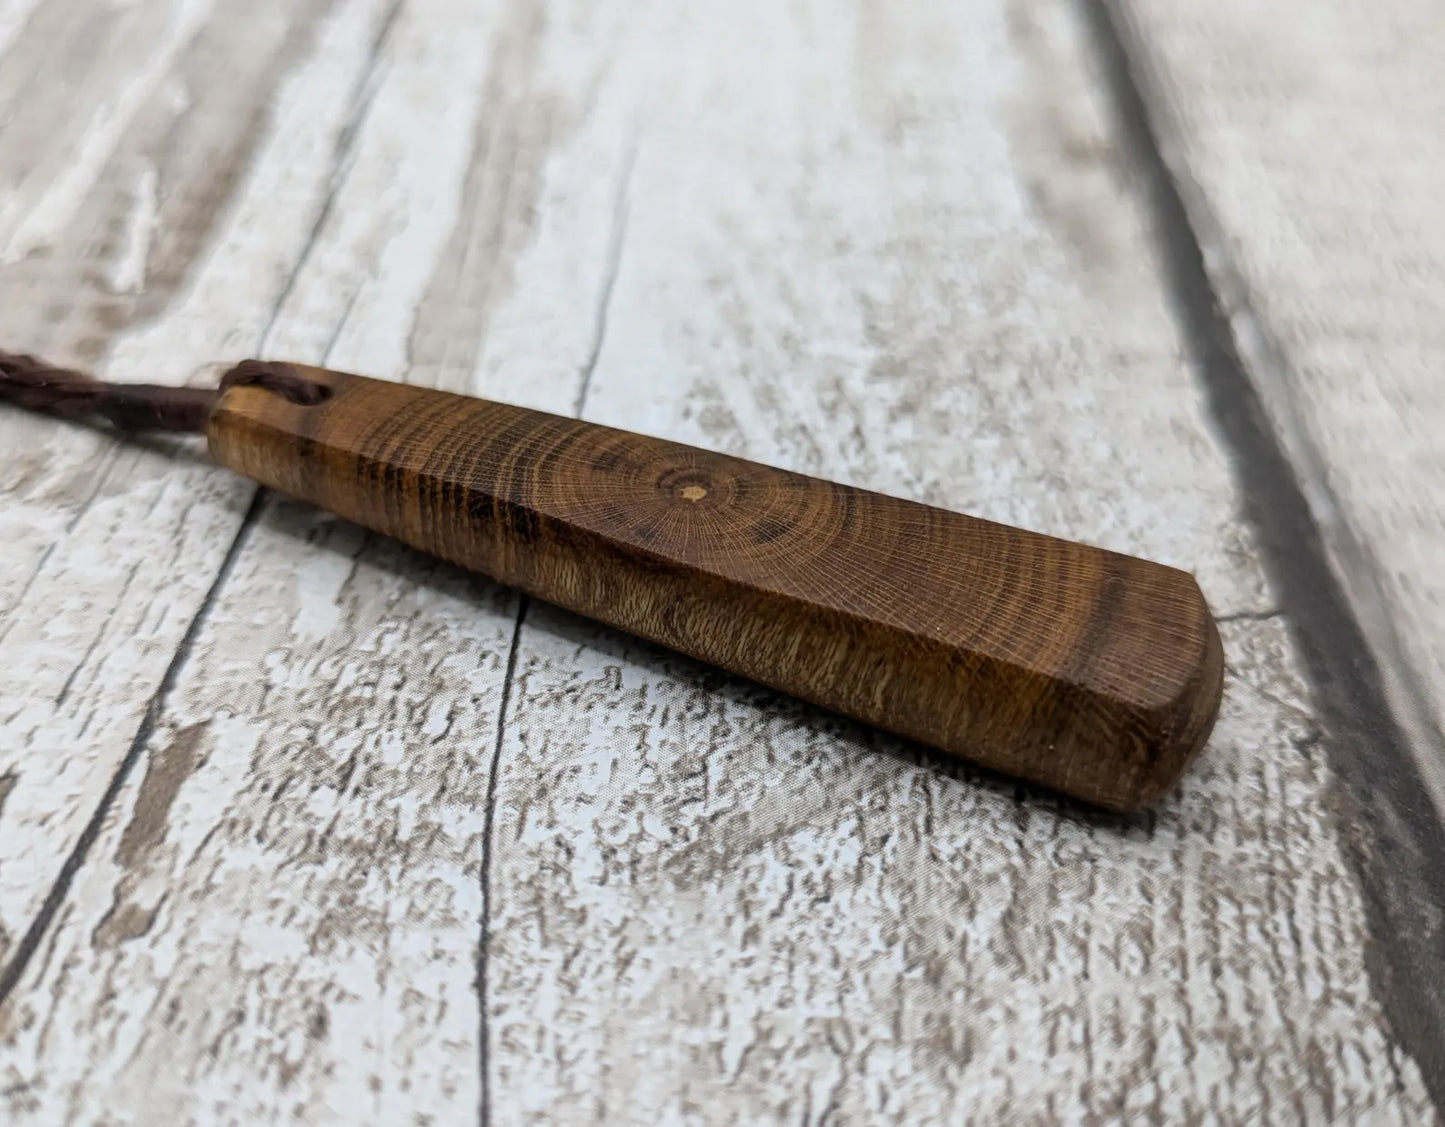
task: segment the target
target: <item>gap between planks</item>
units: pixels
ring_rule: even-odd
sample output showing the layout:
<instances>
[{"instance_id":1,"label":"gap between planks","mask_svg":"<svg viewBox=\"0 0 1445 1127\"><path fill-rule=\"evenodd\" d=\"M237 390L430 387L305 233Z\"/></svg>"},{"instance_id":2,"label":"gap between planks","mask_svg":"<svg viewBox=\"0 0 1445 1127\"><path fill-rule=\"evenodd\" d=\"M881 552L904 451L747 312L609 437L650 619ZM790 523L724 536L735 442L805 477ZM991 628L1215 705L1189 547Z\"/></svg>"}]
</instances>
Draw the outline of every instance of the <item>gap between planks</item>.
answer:
<instances>
[{"instance_id":1,"label":"gap between planks","mask_svg":"<svg viewBox=\"0 0 1445 1127\"><path fill-rule=\"evenodd\" d=\"M501 691L496 736L486 787L481 864L481 930L479 939L477 985L479 1011L480 1125L486 1127L491 1123L490 1036L488 1017L489 964L491 929L491 868L497 787L506 730L507 717L526 615L531 601L525 593L519 599ZM612 219L603 273L597 300L592 343L582 370L573 416L582 419L595 370L605 343L610 306L620 269L630 210L630 188L640 142L635 128L625 147L613 201Z\"/></svg>"},{"instance_id":2,"label":"gap between planks","mask_svg":"<svg viewBox=\"0 0 1445 1127\"><path fill-rule=\"evenodd\" d=\"M185 667L195 644L264 508L269 491L256 486L215 577L181 639L147 707L126 752L37 912L6 965L0 969L0 1006L4 1006L44 938L121 791L164 714L171 693ZM302 249L274 301L260 339L260 351L263 355L279 316L309 260L337 196L377 85L375 78L387 43L406 0L393 0L380 22L353 93L353 109L334 149L325 194ZM128 439L114 439L117 448Z\"/></svg>"},{"instance_id":3,"label":"gap between planks","mask_svg":"<svg viewBox=\"0 0 1445 1127\"><path fill-rule=\"evenodd\" d=\"M1239 341L1226 309L1244 308L1252 325L1265 324L1242 294L1222 295L1214 275L1232 270L1219 240L1212 240L1206 259L1204 202L1175 160L1170 110L1146 43L1128 18L1126 0L1080 0L1103 82L1133 163L1161 274L1218 434L1234 462L1238 486L1269 577L1302 656L1327 732L1323 743L1335 771L1346 784L1343 806L1369 845L1349 851L1361 883L1370 924L1366 963L1387 1015L1406 1049L1416 1057L1437 1106L1445 1106L1445 985L1436 972L1439 937L1445 933L1445 833L1433 804L1417 801L1431 792L1386 689L1381 664L1329 555L1312 494L1337 511L1324 476L1292 461L1284 437L1271 426L1253 359ZM1376 583L1369 571L1343 578L1355 585Z\"/></svg>"},{"instance_id":4,"label":"gap between planks","mask_svg":"<svg viewBox=\"0 0 1445 1127\"><path fill-rule=\"evenodd\" d=\"M45 936L121 791L150 740L203 626L232 571L263 504L265 491L258 488L254 493L239 528L213 581L185 632L144 713L141 722L120 763L45 898L39 911L23 935L11 960L0 973L0 1007L4 1006Z\"/></svg>"}]
</instances>

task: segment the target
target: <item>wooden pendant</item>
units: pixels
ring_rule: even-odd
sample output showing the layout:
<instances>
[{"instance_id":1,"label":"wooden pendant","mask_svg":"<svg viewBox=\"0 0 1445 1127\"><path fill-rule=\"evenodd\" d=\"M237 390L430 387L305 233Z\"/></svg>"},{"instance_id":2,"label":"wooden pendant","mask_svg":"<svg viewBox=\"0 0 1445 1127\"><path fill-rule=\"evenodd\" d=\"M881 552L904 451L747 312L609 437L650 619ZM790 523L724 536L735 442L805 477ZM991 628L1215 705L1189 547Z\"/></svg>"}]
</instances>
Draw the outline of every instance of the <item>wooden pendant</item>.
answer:
<instances>
[{"instance_id":1,"label":"wooden pendant","mask_svg":"<svg viewBox=\"0 0 1445 1127\"><path fill-rule=\"evenodd\" d=\"M233 386L222 394L207 426L215 459L268 485L553 603L924 744L1117 810L1134 810L1168 789L1210 733L1222 691L1222 652L1217 629L1194 578L1170 567L649 437L507 405L296 365L294 371L330 391L320 403L304 406L259 386Z\"/></svg>"}]
</instances>

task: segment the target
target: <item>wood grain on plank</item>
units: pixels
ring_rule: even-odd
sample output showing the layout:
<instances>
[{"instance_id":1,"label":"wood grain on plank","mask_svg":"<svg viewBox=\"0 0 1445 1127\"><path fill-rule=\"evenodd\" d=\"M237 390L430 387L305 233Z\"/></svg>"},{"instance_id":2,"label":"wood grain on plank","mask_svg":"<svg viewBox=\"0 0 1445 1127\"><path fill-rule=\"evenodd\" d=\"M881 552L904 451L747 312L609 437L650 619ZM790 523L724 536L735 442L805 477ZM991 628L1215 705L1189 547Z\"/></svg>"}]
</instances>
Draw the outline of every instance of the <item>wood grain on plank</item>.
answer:
<instances>
[{"instance_id":1,"label":"wood grain on plank","mask_svg":"<svg viewBox=\"0 0 1445 1127\"><path fill-rule=\"evenodd\" d=\"M453 388L682 440L1194 568L1222 616L1249 615L1225 629L1229 684L1219 730L1184 787L1152 820L1097 820L979 775L919 762L916 750L538 605L518 622L511 597L291 504L270 504L240 551L150 740L1 1020L5 1108L21 1123L79 1118L342 1122L472 1118L481 1098L494 1122L942 1121L1429 1119L1417 1068L1389 1036L1362 969L1363 910L1340 853L1313 717L1177 347L1066 5L603 5L491 7L410 0L398 15L333 199L268 340L274 353L385 375ZM199 339L208 324L205 291L189 289L183 307Z\"/></svg>"},{"instance_id":2,"label":"wood grain on plank","mask_svg":"<svg viewBox=\"0 0 1445 1127\"><path fill-rule=\"evenodd\" d=\"M1224 616L1247 613L1226 635L1230 679L1218 734L1154 821L1096 824L969 773L949 774L895 743L539 606L527 613L502 751L490 879L488 1057L494 1115L509 1122L953 1121L1431 1119L1418 1071L1385 1027L1363 966L1364 916L1332 823L1330 772L1315 748L1316 723L1236 512L1240 503L1183 364L1113 142L1088 85L1068 5L915 5L814 9L732 4L659 26L646 80L654 91L628 191L627 227L586 416L1193 566Z\"/></svg>"},{"instance_id":3,"label":"wood grain on plank","mask_svg":"<svg viewBox=\"0 0 1445 1127\"><path fill-rule=\"evenodd\" d=\"M187 5L46 4L17 31L0 63L0 92L6 111L4 209L14 237L0 249L0 335L7 344L89 364L121 378L182 379L230 350L259 348L329 186L327 159L344 124L346 97L364 66L377 6L356 5L324 28L313 20L322 5L279 2L217 12L197 26ZM10 666L27 672L0 689L0 770L15 779L0 825L0 967L12 956L123 759L240 523L251 489L207 465L199 450L170 444L137 447L84 427L57 427L13 411L0 415L0 446L8 453L0 521L0 642ZM66 154L91 145L105 149L83 181ZM240 56L225 69L213 66L216 55L235 49ZM71 100L70 70L86 97Z\"/></svg>"},{"instance_id":4,"label":"wood grain on plank","mask_svg":"<svg viewBox=\"0 0 1445 1127\"><path fill-rule=\"evenodd\" d=\"M514 597L303 507L271 501L241 547L160 720L75 884L73 896L0 1020L6 1042L5 1106L23 1121L48 1122L103 1107L111 1117L399 1122L473 1118L478 1104L476 948L480 928L482 809L516 610ZM404 4L375 52L328 210L308 239L306 261L277 312L268 339L278 352L403 376L414 348L431 382L465 388L475 364L519 372L516 397L571 404L593 343L592 311L603 279L623 145L591 136L553 158L550 147L586 107L613 32L579 8L544 53L535 9L479 11L469 2ZM186 315L200 327L215 291L204 283L186 294ZM585 67L560 67L577 39L600 49ZM528 93L540 70L569 75L575 84ZM326 148L290 160L332 161ZM263 215L246 211L244 221L261 230Z\"/></svg>"},{"instance_id":5,"label":"wood grain on plank","mask_svg":"<svg viewBox=\"0 0 1445 1127\"><path fill-rule=\"evenodd\" d=\"M1206 7L1160 0L1129 0L1121 6L1138 30L1170 156L1189 190L1191 219L1207 244L1210 273L1228 306L1240 350L1301 478L1339 575L1384 669L1393 708L1409 734L1424 783L1445 818L1445 618L1445 521L1439 499L1445 495L1445 384L1440 370L1445 348L1445 224L1439 219L1445 172L1439 125L1445 114L1445 76L1438 63L1445 44L1445 10L1431 0L1393 0L1367 5L1337 0L1303 9L1237 0Z\"/></svg>"},{"instance_id":6,"label":"wood grain on plank","mask_svg":"<svg viewBox=\"0 0 1445 1127\"><path fill-rule=\"evenodd\" d=\"M1431 5L1389 3L1368 10L1334 2L1312 11L1302 32L1279 12L1248 12L1234 3L1204 14L1163 3L1096 5L1106 50L1125 56L1133 88L1119 94L1127 109L1171 246L1203 248L1182 303L1195 341L1205 341L1224 426L1257 486L1270 562L1280 580L1282 604L1300 614L1299 626L1332 738L1327 745L1348 792L1372 926L1371 972L1397 1031L1418 1056L1437 1103L1445 1100L1445 982L1439 973L1445 918L1445 746L1441 723L1441 594L1435 561L1445 537L1435 498L1445 481L1436 435L1445 412L1436 372L1445 342L1433 306L1445 288L1445 242L1434 204L1445 176L1433 126L1445 101L1431 49L1445 39L1445 22ZM1251 432L1250 418L1268 421L1274 433ZM1170 253L1175 281L1186 254Z\"/></svg>"}]
</instances>

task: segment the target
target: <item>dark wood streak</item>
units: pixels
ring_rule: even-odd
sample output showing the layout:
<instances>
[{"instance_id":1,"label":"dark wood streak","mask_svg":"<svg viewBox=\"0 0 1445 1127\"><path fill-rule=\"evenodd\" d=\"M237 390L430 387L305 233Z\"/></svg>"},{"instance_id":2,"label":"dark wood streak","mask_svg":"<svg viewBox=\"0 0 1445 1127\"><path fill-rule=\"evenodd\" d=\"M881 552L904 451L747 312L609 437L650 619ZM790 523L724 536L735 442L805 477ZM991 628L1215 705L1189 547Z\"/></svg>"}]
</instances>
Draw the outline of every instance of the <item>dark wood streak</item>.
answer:
<instances>
[{"instance_id":1,"label":"dark wood streak","mask_svg":"<svg viewBox=\"0 0 1445 1127\"><path fill-rule=\"evenodd\" d=\"M1161 565L652 438L493 402L296 366L334 391L321 405L299 406L263 389L241 386L224 392L208 428L216 459L265 483L549 601L901 735L1114 809L1133 810L1172 786L1213 725L1222 687L1222 650L1213 620L1193 577Z\"/></svg>"}]
</instances>

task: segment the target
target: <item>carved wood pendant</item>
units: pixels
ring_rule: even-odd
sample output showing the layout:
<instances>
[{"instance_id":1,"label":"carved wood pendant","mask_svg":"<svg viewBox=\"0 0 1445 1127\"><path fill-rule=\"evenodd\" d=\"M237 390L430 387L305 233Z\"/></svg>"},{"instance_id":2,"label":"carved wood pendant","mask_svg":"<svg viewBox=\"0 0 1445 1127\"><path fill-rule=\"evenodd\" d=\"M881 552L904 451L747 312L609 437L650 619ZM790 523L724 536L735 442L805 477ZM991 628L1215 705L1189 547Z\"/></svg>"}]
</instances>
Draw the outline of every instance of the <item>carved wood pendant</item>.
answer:
<instances>
[{"instance_id":1,"label":"carved wood pendant","mask_svg":"<svg viewBox=\"0 0 1445 1127\"><path fill-rule=\"evenodd\" d=\"M209 444L217 460L268 485L561 606L924 744L1121 811L1138 808L1169 788L1211 731L1222 689L1222 653L1217 629L1193 577L1162 565L637 434L492 402L296 365L295 372L330 391L319 404L297 404L263 386L232 386L222 394L208 422Z\"/></svg>"}]
</instances>

